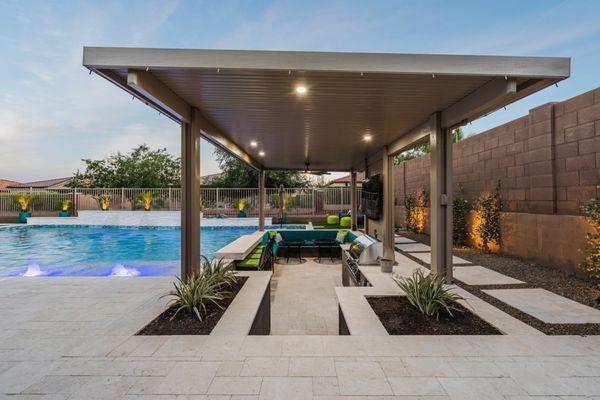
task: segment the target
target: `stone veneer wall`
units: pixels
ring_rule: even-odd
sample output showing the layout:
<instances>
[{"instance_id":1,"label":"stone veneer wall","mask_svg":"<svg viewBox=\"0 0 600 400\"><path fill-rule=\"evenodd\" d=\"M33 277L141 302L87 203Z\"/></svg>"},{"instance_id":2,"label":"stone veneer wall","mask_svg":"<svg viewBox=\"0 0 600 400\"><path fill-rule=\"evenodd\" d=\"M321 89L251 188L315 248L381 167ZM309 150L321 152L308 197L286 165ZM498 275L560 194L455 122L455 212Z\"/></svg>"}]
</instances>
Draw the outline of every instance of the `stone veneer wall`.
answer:
<instances>
[{"instance_id":1,"label":"stone veneer wall","mask_svg":"<svg viewBox=\"0 0 600 400\"><path fill-rule=\"evenodd\" d=\"M454 185L455 194L461 192L468 199L474 202L481 194L491 191L500 180L504 214L502 219L503 241L502 252L575 271L582 258L578 249L585 244L583 235L590 228L581 216L581 206L591 199L599 195L600 173L600 87L562 102L546 104L530 110L528 115L466 139L453 146ZM404 199L407 194L414 194L421 187L429 188L429 155L395 165L394 179L396 204L396 224L400 226L404 223Z\"/></svg>"}]
</instances>

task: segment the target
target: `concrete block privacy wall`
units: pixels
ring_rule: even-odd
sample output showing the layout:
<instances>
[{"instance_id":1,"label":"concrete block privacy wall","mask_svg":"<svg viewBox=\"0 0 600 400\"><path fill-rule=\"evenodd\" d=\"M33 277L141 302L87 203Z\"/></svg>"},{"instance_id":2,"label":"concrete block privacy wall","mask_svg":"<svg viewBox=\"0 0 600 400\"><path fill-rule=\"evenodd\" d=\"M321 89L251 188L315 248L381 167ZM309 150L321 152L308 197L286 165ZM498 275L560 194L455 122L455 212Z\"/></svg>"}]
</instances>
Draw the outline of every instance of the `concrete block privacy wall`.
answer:
<instances>
[{"instance_id":1,"label":"concrete block privacy wall","mask_svg":"<svg viewBox=\"0 0 600 400\"><path fill-rule=\"evenodd\" d=\"M583 236L589 227L581 215L581 207L591 199L600 195L600 87L562 102L545 104L529 111L527 115L477 135L469 137L454 145L453 150L454 184L455 195L462 193L469 201L474 201L483 194L492 190L500 180L503 205L503 252L575 271L582 258L578 249L585 244ZM429 154L395 166L394 176L397 225L404 225L404 200L407 195L414 195L421 186L429 191Z\"/></svg>"}]
</instances>

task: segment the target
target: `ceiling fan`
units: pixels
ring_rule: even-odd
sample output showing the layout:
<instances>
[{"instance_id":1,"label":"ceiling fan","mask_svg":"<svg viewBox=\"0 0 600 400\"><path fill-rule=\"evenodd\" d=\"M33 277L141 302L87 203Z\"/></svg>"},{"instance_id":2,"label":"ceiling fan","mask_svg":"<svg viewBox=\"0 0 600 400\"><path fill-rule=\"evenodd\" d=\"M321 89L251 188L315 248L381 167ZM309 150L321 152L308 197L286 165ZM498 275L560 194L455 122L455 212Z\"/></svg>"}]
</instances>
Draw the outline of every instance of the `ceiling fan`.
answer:
<instances>
[{"instance_id":1,"label":"ceiling fan","mask_svg":"<svg viewBox=\"0 0 600 400\"><path fill-rule=\"evenodd\" d=\"M326 171L314 171L309 169L310 165L309 161L306 161L305 165L306 167L304 171L304 174L309 175L321 176L324 175L329 175L330 173Z\"/></svg>"}]
</instances>

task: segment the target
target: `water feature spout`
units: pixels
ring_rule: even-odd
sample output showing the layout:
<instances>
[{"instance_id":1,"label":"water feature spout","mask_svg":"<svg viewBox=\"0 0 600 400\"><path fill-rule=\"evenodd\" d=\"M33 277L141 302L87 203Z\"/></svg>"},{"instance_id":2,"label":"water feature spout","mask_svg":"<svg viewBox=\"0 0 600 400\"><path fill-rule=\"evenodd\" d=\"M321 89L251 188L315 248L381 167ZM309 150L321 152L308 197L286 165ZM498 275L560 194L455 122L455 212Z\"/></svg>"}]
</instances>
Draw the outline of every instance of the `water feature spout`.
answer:
<instances>
[{"instance_id":1,"label":"water feature spout","mask_svg":"<svg viewBox=\"0 0 600 400\"><path fill-rule=\"evenodd\" d=\"M117 263L112 269L110 274L108 275L111 277L132 277L141 275L140 271L135 268L131 267L127 267L123 264Z\"/></svg>"}]
</instances>

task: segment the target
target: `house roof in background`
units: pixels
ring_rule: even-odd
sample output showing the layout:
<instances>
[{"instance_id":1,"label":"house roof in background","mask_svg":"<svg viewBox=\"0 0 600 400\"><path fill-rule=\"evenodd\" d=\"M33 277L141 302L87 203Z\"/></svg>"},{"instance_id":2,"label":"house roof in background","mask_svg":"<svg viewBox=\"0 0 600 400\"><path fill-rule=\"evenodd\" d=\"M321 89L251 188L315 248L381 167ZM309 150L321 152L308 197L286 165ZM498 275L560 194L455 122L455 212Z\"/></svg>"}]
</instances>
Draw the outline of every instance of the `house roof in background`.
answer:
<instances>
[{"instance_id":1,"label":"house roof in background","mask_svg":"<svg viewBox=\"0 0 600 400\"><path fill-rule=\"evenodd\" d=\"M218 178L224 174L222 173L216 173L214 174L210 174L202 176L201 177L201 184L208 184L212 182L214 180Z\"/></svg>"},{"instance_id":2,"label":"house roof in background","mask_svg":"<svg viewBox=\"0 0 600 400\"><path fill-rule=\"evenodd\" d=\"M59 178L44 180L34 181L30 182L18 183L8 185L7 188L40 188L65 187L64 184L72 178L70 176L65 178Z\"/></svg>"},{"instance_id":3,"label":"house roof in background","mask_svg":"<svg viewBox=\"0 0 600 400\"><path fill-rule=\"evenodd\" d=\"M328 184L349 184L351 183L351 179L350 175L346 175L339 178L329 181ZM364 178L364 173L362 172L357 172L357 182L361 182Z\"/></svg>"},{"instance_id":4,"label":"house roof in background","mask_svg":"<svg viewBox=\"0 0 600 400\"><path fill-rule=\"evenodd\" d=\"M6 187L10 185L19 184L19 182L11 180L4 179L0 179L0 189L6 188Z\"/></svg>"}]
</instances>

